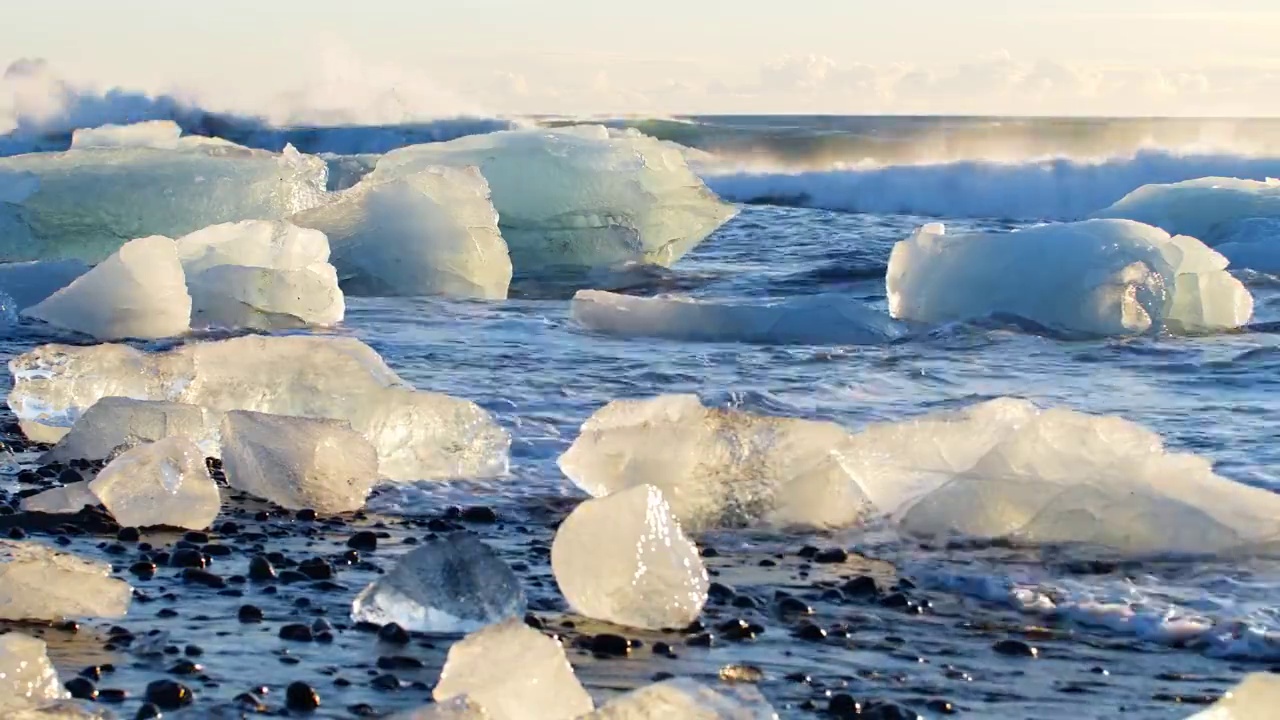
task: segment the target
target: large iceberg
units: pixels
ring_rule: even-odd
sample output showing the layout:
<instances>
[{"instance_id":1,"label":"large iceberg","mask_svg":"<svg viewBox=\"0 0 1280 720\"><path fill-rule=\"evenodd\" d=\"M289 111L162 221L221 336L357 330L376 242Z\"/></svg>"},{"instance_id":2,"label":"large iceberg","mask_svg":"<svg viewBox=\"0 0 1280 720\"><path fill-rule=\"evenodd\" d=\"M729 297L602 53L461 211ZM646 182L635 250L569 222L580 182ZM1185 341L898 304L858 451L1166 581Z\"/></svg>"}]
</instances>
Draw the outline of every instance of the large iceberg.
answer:
<instances>
[{"instance_id":1,"label":"large iceberg","mask_svg":"<svg viewBox=\"0 0 1280 720\"><path fill-rule=\"evenodd\" d=\"M643 298L595 290L576 292L571 307L572 318L579 324L592 331L628 337L654 337L685 341L758 343L765 344L867 344L882 343L900 336L902 331L892 319L853 299L836 295L816 295L748 303L728 303L669 297Z\"/></svg>"},{"instance_id":2,"label":"large iceberg","mask_svg":"<svg viewBox=\"0 0 1280 720\"><path fill-rule=\"evenodd\" d=\"M61 261L41 261L0 264L0 292L12 299L16 310L24 310L45 300L90 270L89 266L79 260L63 260ZM4 230L0 227L0 237Z\"/></svg>"},{"instance_id":3,"label":"large iceberg","mask_svg":"<svg viewBox=\"0 0 1280 720\"><path fill-rule=\"evenodd\" d=\"M652 684L617 697L581 720L719 720L777 720L778 715L759 691L748 685L717 691L690 678L678 677Z\"/></svg>"},{"instance_id":4,"label":"large iceberg","mask_svg":"<svg viewBox=\"0 0 1280 720\"><path fill-rule=\"evenodd\" d=\"M34 620L56 621L66 618L95 617L115 619L125 616L132 599L132 589L124 582L110 577L111 567L56 550L35 542L15 542L0 539L0 619L13 621Z\"/></svg>"},{"instance_id":5,"label":"large iceberg","mask_svg":"<svg viewBox=\"0 0 1280 720\"><path fill-rule=\"evenodd\" d=\"M103 262L38 304L25 310L22 314L64 328L107 340L130 338L155 339L181 335L189 330L192 304L174 242L166 237L155 236L129 241Z\"/></svg>"},{"instance_id":6,"label":"large iceberg","mask_svg":"<svg viewBox=\"0 0 1280 720\"><path fill-rule=\"evenodd\" d=\"M1110 206L1093 214L1094 218L1123 218L1159 227L1171 234L1189 235L1213 244L1219 225L1253 217L1280 218L1280 180L1271 179L1260 181L1223 177L1206 177L1168 184L1149 184L1138 188Z\"/></svg>"},{"instance_id":7,"label":"large iceberg","mask_svg":"<svg viewBox=\"0 0 1280 720\"><path fill-rule=\"evenodd\" d=\"M353 338L310 336L265 337L249 336L220 341L192 343L168 351L149 353L128 346L111 344L88 347L44 345L10 362L10 371L15 385L7 400L30 438L55 443L89 407L106 396L194 404L213 411L248 410L271 414L346 420L374 446L379 456L379 472L392 480L410 480L497 476L507 470L510 437L486 411L469 401L441 394L414 390L403 382L370 347Z\"/></svg>"},{"instance_id":8,"label":"large iceberg","mask_svg":"<svg viewBox=\"0 0 1280 720\"><path fill-rule=\"evenodd\" d=\"M170 402L138 400L125 397L104 397L96 402L78 417L68 433L51 449L41 457L41 463L66 462L77 459L96 460L108 459L124 450L174 436L184 436L195 442L206 457L219 457L218 425L216 414L200 406Z\"/></svg>"},{"instance_id":9,"label":"large iceberg","mask_svg":"<svg viewBox=\"0 0 1280 720\"><path fill-rule=\"evenodd\" d=\"M290 146L278 154L204 138L181 138L172 149L121 140L117 131L113 147L80 147L57 153L40 153L0 158L0 226L13 225L12 232L0 233L0 261L14 261L76 258L93 264L105 259L129 239L160 235L175 238L213 224L248 219L282 219L325 201L327 166L320 158L302 155ZM103 145L102 139L80 144Z\"/></svg>"},{"instance_id":10,"label":"large iceberg","mask_svg":"<svg viewBox=\"0 0 1280 720\"><path fill-rule=\"evenodd\" d=\"M890 313L896 318L925 322L977 319L993 315L1015 316L1054 330L1103 336L1137 334L1158 330L1197 333L1238 327L1250 321L1254 300L1245 286L1226 271L1228 260L1192 237L1172 236L1160 229L1128 220L1093 220L1076 223L1042 225L1013 232L946 235L941 224L927 225L892 249L886 280Z\"/></svg>"},{"instance_id":11,"label":"large iceberg","mask_svg":"<svg viewBox=\"0 0 1280 720\"><path fill-rule=\"evenodd\" d=\"M659 488L686 531L760 524L821 528L846 526L861 518L867 502L842 465L841 447L849 433L833 423L757 415L735 410L707 408L693 395L671 395L641 400L615 400L596 412L582 427L578 438L559 460L559 466L574 483L593 496L600 497L645 484Z\"/></svg>"},{"instance_id":12,"label":"large iceberg","mask_svg":"<svg viewBox=\"0 0 1280 720\"><path fill-rule=\"evenodd\" d=\"M331 202L293 217L292 222L325 232L333 248L333 264L338 268L344 290L354 295L375 296L439 295L486 299L505 299L513 271L507 245L498 229L498 216L491 202L489 185L475 168L428 167L420 171L394 177L367 178L354 187L335 196Z\"/></svg>"},{"instance_id":13,"label":"large iceberg","mask_svg":"<svg viewBox=\"0 0 1280 720\"><path fill-rule=\"evenodd\" d=\"M553 267L599 267L634 261L669 266L735 214L735 208L719 200L689 168L683 155L675 148L633 131L611 131L601 125L507 131L397 149L383 156L365 181L379 182L402 177L436 166L478 167L490 185L501 228L517 274L530 274Z\"/></svg>"},{"instance_id":14,"label":"large iceberg","mask_svg":"<svg viewBox=\"0 0 1280 720\"><path fill-rule=\"evenodd\" d=\"M128 450L109 463L87 487L102 503L120 525L134 527L163 526L203 531L212 524L221 509L220 493L207 468L203 454L189 438L173 436Z\"/></svg>"}]
</instances>

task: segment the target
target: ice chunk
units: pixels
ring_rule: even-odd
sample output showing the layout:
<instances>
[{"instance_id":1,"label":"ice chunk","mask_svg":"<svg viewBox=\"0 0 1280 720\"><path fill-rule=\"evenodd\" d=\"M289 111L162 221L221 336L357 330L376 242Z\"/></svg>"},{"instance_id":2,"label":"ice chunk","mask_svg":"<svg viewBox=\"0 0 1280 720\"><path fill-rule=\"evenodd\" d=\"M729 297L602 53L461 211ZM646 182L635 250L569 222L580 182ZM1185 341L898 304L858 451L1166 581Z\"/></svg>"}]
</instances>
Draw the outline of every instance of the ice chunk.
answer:
<instances>
[{"instance_id":1,"label":"ice chunk","mask_svg":"<svg viewBox=\"0 0 1280 720\"><path fill-rule=\"evenodd\" d=\"M1257 672L1247 676L1214 705L1192 716L1187 720L1268 720L1275 716L1276 708L1280 706L1280 677L1272 673Z\"/></svg>"},{"instance_id":2,"label":"ice chunk","mask_svg":"<svg viewBox=\"0 0 1280 720\"><path fill-rule=\"evenodd\" d=\"M224 469L228 483L233 487L293 510L309 508L326 515L353 511L363 507L370 491L378 477L378 458L375 450L362 435L353 431L347 422L281 416L233 410L225 415L221 429Z\"/></svg>"},{"instance_id":3,"label":"ice chunk","mask_svg":"<svg viewBox=\"0 0 1280 720\"><path fill-rule=\"evenodd\" d=\"M156 236L131 241L106 260L44 301L26 310L22 314L65 328L108 340L126 338L161 338L179 335L189 331L192 303L186 287L185 277L172 239Z\"/></svg>"},{"instance_id":4,"label":"ice chunk","mask_svg":"<svg viewBox=\"0 0 1280 720\"><path fill-rule=\"evenodd\" d=\"M175 150L146 147L79 148L59 153L37 153L0 159L0 199L13 204L7 215L18 220L18 232L0 236L0 261L14 261L76 258L91 263L100 262L120 248L124 240L159 235L175 238L214 224L245 219L281 219L324 202L327 170L324 160L300 154L290 146L281 155L208 140L183 138Z\"/></svg>"},{"instance_id":5,"label":"ice chunk","mask_svg":"<svg viewBox=\"0 0 1280 720\"><path fill-rule=\"evenodd\" d=\"M843 466L839 450L849 434L833 423L763 416L732 410L708 409L693 395L671 395L642 400L620 400L611 402L588 419L574 443L559 460L559 466L576 485L596 497L647 484L659 488L686 531L764 524L783 526L844 527L861 518L867 502Z\"/></svg>"},{"instance_id":6,"label":"ice chunk","mask_svg":"<svg viewBox=\"0 0 1280 720\"><path fill-rule=\"evenodd\" d=\"M1184 235L1210 240L1216 225L1253 217L1280 217L1280 181L1270 179L1264 182L1226 177L1206 177L1168 184L1149 184L1138 188L1107 208L1093 214L1097 218L1124 218L1159 227L1171 234Z\"/></svg>"},{"instance_id":7,"label":"ice chunk","mask_svg":"<svg viewBox=\"0 0 1280 720\"><path fill-rule=\"evenodd\" d=\"M444 702L430 705L417 709L403 712L388 716L386 720L493 720L491 716L477 703L466 697L458 697Z\"/></svg>"},{"instance_id":8,"label":"ice chunk","mask_svg":"<svg viewBox=\"0 0 1280 720\"><path fill-rule=\"evenodd\" d=\"M328 263L330 253L329 243L323 232L299 227L286 221L271 221L250 220L214 225L183 236L176 241L177 250L185 272L192 277L219 266L230 265L289 270L299 270Z\"/></svg>"},{"instance_id":9,"label":"ice chunk","mask_svg":"<svg viewBox=\"0 0 1280 720\"><path fill-rule=\"evenodd\" d=\"M63 260L0 264L0 292L12 299L16 310L24 310L41 302L89 271L89 266L77 260ZM4 231L0 229L0 236Z\"/></svg>"},{"instance_id":10,"label":"ice chunk","mask_svg":"<svg viewBox=\"0 0 1280 720\"><path fill-rule=\"evenodd\" d=\"M207 409L194 405L170 402L137 400L125 397L104 397L96 402L76 420L69 433L53 448L41 457L41 463L66 462L77 459L98 460L111 458L119 452L143 444L174 436L184 436L194 441L206 457L219 457L218 418Z\"/></svg>"},{"instance_id":11,"label":"ice chunk","mask_svg":"<svg viewBox=\"0 0 1280 720\"><path fill-rule=\"evenodd\" d=\"M72 135L71 149L100 148L150 148L172 150L178 149L182 129L177 123L167 120L153 120L127 125L106 125L91 129L87 128L75 130Z\"/></svg>"},{"instance_id":12,"label":"ice chunk","mask_svg":"<svg viewBox=\"0 0 1280 720\"><path fill-rule=\"evenodd\" d=\"M487 299L505 299L513 271L507 245L498 229L498 216L491 203L489 185L475 168L430 167L401 177L366 179L328 204L296 215L291 221L326 233L333 247L333 263L339 270L344 290L354 295L377 296L439 295Z\"/></svg>"},{"instance_id":13,"label":"ice chunk","mask_svg":"<svg viewBox=\"0 0 1280 720\"><path fill-rule=\"evenodd\" d=\"M592 700L576 677L559 642L529 627L521 620L511 620L473 633L451 647L432 697L438 702L465 695L483 707L494 720L572 720L595 709Z\"/></svg>"},{"instance_id":14,"label":"ice chunk","mask_svg":"<svg viewBox=\"0 0 1280 720\"><path fill-rule=\"evenodd\" d=\"M696 546L686 538L660 490L652 485L641 485L581 503L559 526L552 548L552 568L559 588L575 611L588 617L630 627L647 629L684 628L699 616L707 600L709 580Z\"/></svg>"},{"instance_id":15,"label":"ice chunk","mask_svg":"<svg viewBox=\"0 0 1280 720\"><path fill-rule=\"evenodd\" d=\"M68 428L85 410L103 397L114 396L194 404L216 412L248 410L273 414L346 420L378 450L381 474L394 480L410 480L497 476L506 471L510 437L487 412L469 401L441 394L416 391L406 386L370 347L352 338L309 336L269 337L252 336L214 342L191 343L166 352L148 353L121 344L84 347L45 345L10 362L15 384L7 399L29 437L58 437L58 428Z\"/></svg>"},{"instance_id":16,"label":"ice chunk","mask_svg":"<svg viewBox=\"0 0 1280 720\"><path fill-rule=\"evenodd\" d=\"M893 248L886 279L890 313L896 318L927 322L975 319L993 315L1015 316L1055 330L1103 336L1137 334L1155 330L1194 333L1240 327L1252 316L1253 300L1247 289L1226 271L1227 261L1197 240L1186 236L1171 237L1160 229L1125 220L1095 220L1076 223L1044 225L1012 232L945 235L940 224L927 225Z\"/></svg>"},{"instance_id":17,"label":"ice chunk","mask_svg":"<svg viewBox=\"0 0 1280 720\"><path fill-rule=\"evenodd\" d=\"M612 133L601 125L507 131L397 149L383 156L367 179L376 182L405 176L438 165L478 167L490 185L501 228L517 274L534 274L554 266L597 267L636 261L669 266L735 214L735 208L719 200L689 168L681 153L657 140L635 133Z\"/></svg>"},{"instance_id":18,"label":"ice chunk","mask_svg":"<svg viewBox=\"0 0 1280 720\"><path fill-rule=\"evenodd\" d=\"M70 698L69 693L63 689L56 670L47 656L45 642L16 632L0 636L0 710L5 712L4 716L10 718L9 711L41 705L55 701Z\"/></svg>"},{"instance_id":19,"label":"ice chunk","mask_svg":"<svg viewBox=\"0 0 1280 720\"><path fill-rule=\"evenodd\" d=\"M644 298L585 289L574 296L571 308L573 319L587 329L608 334L637 337L655 337L686 341L763 343L768 344L867 344L882 343L900 336L901 331L891 318L849 298L833 295L804 296L761 303L722 303L670 297Z\"/></svg>"},{"instance_id":20,"label":"ice chunk","mask_svg":"<svg viewBox=\"0 0 1280 720\"><path fill-rule=\"evenodd\" d=\"M353 602L352 615L353 620L380 624L396 623L409 630L440 633L465 633L512 618L523 618L526 608L526 599L515 573L489 547L470 534L460 532L427 541L404 556L390 572L364 589Z\"/></svg>"},{"instance_id":21,"label":"ice chunk","mask_svg":"<svg viewBox=\"0 0 1280 720\"><path fill-rule=\"evenodd\" d=\"M132 598L132 590L128 584L110 577L110 566L89 561L68 553L64 553L35 542L0 541L0 619L57 621L66 618L120 618L126 614Z\"/></svg>"},{"instance_id":22,"label":"ice chunk","mask_svg":"<svg viewBox=\"0 0 1280 720\"><path fill-rule=\"evenodd\" d=\"M163 526L201 530L209 528L221 508L220 494L206 467L204 455L189 438L174 436L128 450L106 466L88 486L116 520L123 526L142 527Z\"/></svg>"},{"instance_id":23,"label":"ice chunk","mask_svg":"<svg viewBox=\"0 0 1280 720\"><path fill-rule=\"evenodd\" d=\"M1219 253L1229 260L1231 266L1273 274L1280 274L1280 217L1267 218L1252 218L1219 224L1205 240Z\"/></svg>"},{"instance_id":24,"label":"ice chunk","mask_svg":"<svg viewBox=\"0 0 1280 720\"><path fill-rule=\"evenodd\" d=\"M96 506L100 504L100 500L89 488L89 481L80 481L71 483L61 487L50 489L35 495L24 498L21 503L21 510L28 512L37 512L55 514L75 514L86 506Z\"/></svg>"},{"instance_id":25,"label":"ice chunk","mask_svg":"<svg viewBox=\"0 0 1280 720\"><path fill-rule=\"evenodd\" d=\"M682 677L659 682L619 696L581 720L667 720L677 718L681 720L777 720L778 716L765 698L754 687L744 686L718 692L689 678Z\"/></svg>"}]
</instances>

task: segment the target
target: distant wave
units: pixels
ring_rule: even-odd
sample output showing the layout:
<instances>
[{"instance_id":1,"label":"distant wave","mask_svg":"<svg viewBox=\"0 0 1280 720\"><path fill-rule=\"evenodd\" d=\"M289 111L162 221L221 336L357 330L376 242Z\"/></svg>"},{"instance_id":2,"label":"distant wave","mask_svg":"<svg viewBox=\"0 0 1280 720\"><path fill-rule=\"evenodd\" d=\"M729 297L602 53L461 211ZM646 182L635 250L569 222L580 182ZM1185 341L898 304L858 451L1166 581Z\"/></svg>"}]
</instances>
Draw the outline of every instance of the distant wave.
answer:
<instances>
[{"instance_id":1,"label":"distant wave","mask_svg":"<svg viewBox=\"0 0 1280 720\"><path fill-rule=\"evenodd\" d=\"M916 214L930 216L1046 220L1077 220L1109 205L1143 184L1166 183L1208 176L1224 176L1255 179L1280 176L1280 157L1252 157L1237 155L1184 155L1154 150L1097 162L1062 158L1007 163L983 161L881 166L806 172L743 172L713 165L700 169L708 185L723 198L734 202L818 208L847 212Z\"/></svg>"}]
</instances>

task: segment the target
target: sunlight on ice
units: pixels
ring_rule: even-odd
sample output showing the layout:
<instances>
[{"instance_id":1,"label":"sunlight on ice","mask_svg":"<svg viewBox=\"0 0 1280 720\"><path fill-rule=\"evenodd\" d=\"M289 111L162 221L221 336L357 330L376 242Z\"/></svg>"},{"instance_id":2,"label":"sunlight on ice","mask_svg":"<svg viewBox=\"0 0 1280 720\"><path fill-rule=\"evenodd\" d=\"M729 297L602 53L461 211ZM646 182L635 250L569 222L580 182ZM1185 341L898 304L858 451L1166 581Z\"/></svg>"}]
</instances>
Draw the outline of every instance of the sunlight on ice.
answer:
<instances>
[{"instance_id":1,"label":"sunlight on ice","mask_svg":"<svg viewBox=\"0 0 1280 720\"><path fill-rule=\"evenodd\" d=\"M1249 675L1240 683L1228 692L1226 696L1209 708L1188 718L1188 720L1269 720L1275 717L1280 708L1280 677L1272 673L1259 672Z\"/></svg>"},{"instance_id":2,"label":"sunlight on ice","mask_svg":"<svg viewBox=\"0 0 1280 720\"><path fill-rule=\"evenodd\" d=\"M584 720L734 720L777 720L778 715L760 692L750 685L715 690L690 678L674 678L643 687L615 698L599 709L581 719Z\"/></svg>"},{"instance_id":3,"label":"sunlight on ice","mask_svg":"<svg viewBox=\"0 0 1280 720\"><path fill-rule=\"evenodd\" d=\"M204 455L190 439L182 436L171 436L150 444L140 445L122 454L109 463L88 486L90 490L102 503L121 526L134 527L168 526L193 530L204 530L212 524L221 507L221 495L207 468Z\"/></svg>"},{"instance_id":4,"label":"sunlight on ice","mask_svg":"<svg viewBox=\"0 0 1280 720\"><path fill-rule=\"evenodd\" d=\"M111 566L91 561L33 542L0 541L0 619L57 621L66 618L120 618L126 614L132 599L132 589L124 582L110 577Z\"/></svg>"}]
</instances>

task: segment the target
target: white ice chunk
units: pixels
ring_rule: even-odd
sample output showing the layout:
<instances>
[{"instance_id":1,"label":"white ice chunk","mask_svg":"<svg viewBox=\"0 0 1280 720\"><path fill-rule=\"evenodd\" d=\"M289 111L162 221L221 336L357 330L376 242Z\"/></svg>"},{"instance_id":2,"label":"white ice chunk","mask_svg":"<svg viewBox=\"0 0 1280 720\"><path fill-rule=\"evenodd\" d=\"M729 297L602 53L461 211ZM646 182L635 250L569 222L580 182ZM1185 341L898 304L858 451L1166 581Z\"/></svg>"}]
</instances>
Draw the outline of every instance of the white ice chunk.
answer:
<instances>
[{"instance_id":1,"label":"white ice chunk","mask_svg":"<svg viewBox=\"0 0 1280 720\"><path fill-rule=\"evenodd\" d=\"M21 510L28 512L37 512L53 514L75 514L86 506L96 506L100 504L100 500L89 488L89 481L79 481L55 488L24 498L21 503Z\"/></svg>"},{"instance_id":2,"label":"white ice chunk","mask_svg":"<svg viewBox=\"0 0 1280 720\"><path fill-rule=\"evenodd\" d=\"M466 697L458 697L450 700L425 706L421 708L402 712L388 716L386 720L493 720L491 716L477 703Z\"/></svg>"},{"instance_id":3,"label":"white ice chunk","mask_svg":"<svg viewBox=\"0 0 1280 720\"><path fill-rule=\"evenodd\" d=\"M895 246L890 258L886 282L890 313L896 318L930 323L974 319L995 315L1015 316L1055 330L1107 336L1135 334L1164 329L1175 332L1198 333L1237 327L1249 322L1254 302L1248 290L1225 270L1226 260L1197 240L1184 236L1172 237L1158 228L1123 220L1093 220L1076 223L1043 225L1008 233L944 234L941 225L928 225Z\"/></svg>"},{"instance_id":4,"label":"white ice chunk","mask_svg":"<svg viewBox=\"0 0 1280 720\"><path fill-rule=\"evenodd\" d=\"M1240 269L1245 268L1272 274L1280 274L1280 217L1253 218L1223 223L1215 227L1207 242L1213 245L1214 250L1228 259L1232 267Z\"/></svg>"},{"instance_id":5,"label":"white ice chunk","mask_svg":"<svg viewBox=\"0 0 1280 720\"><path fill-rule=\"evenodd\" d=\"M137 400L125 397L105 397L96 402L76 420L69 433L60 440L57 445L41 457L41 463L65 462L76 459L99 460L110 458L122 451L143 444L174 436L184 436L194 441L206 457L219 457L218 418L207 409L194 405L170 402Z\"/></svg>"},{"instance_id":6,"label":"white ice chunk","mask_svg":"<svg viewBox=\"0 0 1280 720\"><path fill-rule=\"evenodd\" d=\"M690 169L680 151L639 133L612 133L601 125L507 131L397 149L383 156L367 180L378 181L401 177L438 165L479 167L492 189L493 200L516 273L530 274L554 266L597 267L637 261L669 266L736 213L734 207L720 201Z\"/></svg>"},{"instance_id":7,"label":"white ice chunk","mask_svg":"<svg viewBox=\"0 0 1280 720\"><path fill-rule=\"evenodd\" d=\"M346 420L374 446L379 455L381 474L396 481L498 476L506 472L511 437L485 410L465 399L410 389L370 347L352 338L311 336L251 337L188 344L166 352L148 353L121 344L84 347L45 345L10 362L10 371L16 385L7 399L29 437L60 437L59 428L66 428L99 399L114 396L194 404L213 411L248 410L273 414Z\"/></svg>"},{"instance_id":8,"label":"white ice chunk","mask_svg":"<svg viewBox=\"0 0 1280 720\"><path fill-rule=\"evenodd\" d=\"M1272 673L1257 672L1247 676L1214 705L1192 716L1187 720L1269 720L1275 716L1280 703L1280 677Z\"/></svg>"},{"instance_id":9,"label":"white ice chunk","mask_svg":"<svg viewBox=\"0 0 1280 720\"><path fill-rule=\"evenodd\" d=\"M649 685L617 697L581 720L671 720L677 718L681 720L777 720L778 716L766 699L752 686L743 686L717 691L688 678L680 677Z\"/></svg>"},{"instance_id":10,"label":"white ice chunk","mask_svg":"<svg viewBox=\"0 0 1280 720\"><path fill-rule=\"evenodd\" d=\"M629 337L654 337L685 341L762 343L767 344L867 344L882 343L900 336L902 331L891 318L849 298L833 295L815 295L752 303L728 303L669 297L644 298L593 290L582 290L573 297L571 309L573 319L588 330Z\"/></svg>"},{"instance_id":11,"label":"white ice chunk","mask_svg":"<svg viewBox=\"0 0 1280 720\"><path fill-rule=\"evenodd\" d=\"M181 237L175 243L185 271L194 276L217 266L234 265L287 270L297 270L328 262L330 254L329 242L322 232L297 226L285 221L246 220L238 222L213 225Z\"/></svg>"},{"instance_id":12,"label":"white ice chunk","mask_svg":"<svg viewBox=\"0 0 1280 720\"><path fill-rule=\"evenodd\" d=\"M526 609L526 599L518 579L508 565L485 544L468 533L458 532L425 542L401 558L391 571L368 586L356 597L352 607L352 619L382 625L393 622L410 631L441 633L466 633L513 618L522 619Z\"/></svg>"},{"instance_id":13,"label":"white ice chunk","mask_svg":"<svg viewBox=\"0 0 1280 720\"><path fill-rule=\"evenodd\" d=\"M279 416L243 411L233 411L226 414L221 427L222 455L227 482L233 487L293 510L309 508L327 516L361 509L378 477L378 454L364 437L341 421Z\"/></svg>"},{"instance_id":14,"label":"white ice chunk","mask_svg":"<svg viewBox=\"0 0 1280 720\"><path fill-rule=\"evenodd\" d=\"M576 485L596 497L647 484L659 488L686 531L698 532L709 528L746 526L761 523L780 526L843 527L860 519L867 502L843 467L839 449L848 437L846 430L832 423L755 415L740 411L707 408L693 395L671 395L642 400L615 400L598 411L582 426L579 437L559 460L559 467Z\"/></svg>"},{"instance_id":15,"label":"white ice chunk","mask_svg":"<svg viewBox=\"0 0 1280 720\"><path fill-rule=\"evenodd\" d=\"M1123 218L1159 227L1171 234L1187 235L1211 242L1216 226L1252 217L1280 218L1280 181L1270 179L1264 182L1226 177L1207 177L1168 184L1149 184L1138 188L1107 208L1093 214L1097 218Z\"/></svg>"},{"instance_id":16,"label":"white ice chunk","mask_svg":"<svg viewBox=\"0 0 1280 720\"><path fill-rule=\"evenodd\" d=\"M186 286L185 278L173 240L156 236L131 241L106 260L47 299L24 311L23 315L42 320L56 326L84 333L105 340L128 338L154 339L181 335L189 330L192 304Z\"/></svg>"},{"instance_id":17,"label":"white ice chunk","mask_svg":"<svg viewBox=\"0 0 1280 720\"><path fill-rule=\"evenodd\" d=\"M40 706L51 702L70 698L70 694L63 688L56 670L47 656L45 642L23 634L10 633L0 636L0 712L7 718L11 717L10 713L22 709Z\"/></svg>"},{"instance_id":18,"label":"white ice chunk","mask_svg":"<svg viewBox=\"0 0 1280 720\"><path fill-rule=\"evenodd\" d=\"M24 310L41 302L67 286L90 270L89 266L77 260L61 260L0 264L0 291L14 301L16 310ZM0 229L1 236L4 229Z\"/></svg>"},{"instance_id":19,"label":"white ice chunk","mask_svg":"<svg viewBox=\"0 0 1280 720\"><path fill-rule=\"evenodd\" d=\"M18 231L0 236L0 261L13 261L76 258L91 263L102 262L128 239L160 235L176 238L213 224L248 219L282 219L325 201L327 166L320 158L302 155L290 146L279 154L208 140L183 138L175 150L146 147L80 148L58 153L40 153L0 158L0 199L13 204L5 215L18 219Z\"/></svg>"},{"instance_id":20,"label":"white ice chunk","mask_svg":"<svg viewBox=\"0 0 1280 720\"><path fill-rule=\"evenodd\" d=\"M647 629L684 628L699 616L708 596L709 579L695 544L687 539L658 487L642 485L581 503L560 525L553 544L551 558L555 581L573 609L582 615L628 627Z\"/></svg>"},{"instance_id":21,"label":"white ice chunk","mask_svg":"<svg viewBox=\"0 0 1280 720\"><path fill-rule=\"evenodd\" d=\"M369 178L337 196L333 202L294 216L292 222L323 231L332 243L334 265L338 268L344 290L354 295L373 296L437 295L486 299L505 299L513 270L507 246L498 229L498 216L492 205L488 183L475 168L431 167L396 178Z\"/></svg>"},{"instance_id":22,"label":"white ice chunk","mask_svg":"<svg viewBox=\"0 0 1280 720\"><path fill-rule=\"evenodd\" d=\"M593 710L593 701L576 677L559 642L529 627L522 620L511 620L473 633L451 647L432 697L438 702L465 695L483 707L494 720L572 720Z\"/></svg>"},{"instance_id":23,"label":"white ice chunk","mask_svg":"<svg viewBox=\"0 0 1280 720\"><path fill-rule=\"evenodd\" d=\"M89 488L122 526L141 527L163 526L199 530L209 528L221 508L220 494L207 469L204 455L189 438L174 436L128 450L108 464L90 484Z\"/></svg>"},{"instance_id":24,"label":"white ice chunk","mask_svg":"<svg viewBox=\"0 0 1280 720\"><path fill-rule=\"evenodd\" d=\"M178 148L182 130L177 123L167 120L153 120L127 125L105 125L100 127L77 129L72 133L71 149L100 148L148 148L174 150Z\"/></svg>"},{"instance_id":25,"label":"white ice chunk","mask_svg":"<svg viewBox=\"0 0 1280 720\"><path fill-rule=\"evenodd\" d=\"M121 618L127 613L132 597L132 590L128 584L110 577L111 566L82 559L35 542L0 541L0 620L38 620L55 621L67 618Z\"/></svg>"}]
</instances>

